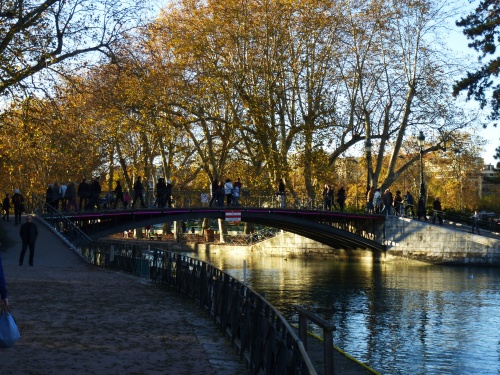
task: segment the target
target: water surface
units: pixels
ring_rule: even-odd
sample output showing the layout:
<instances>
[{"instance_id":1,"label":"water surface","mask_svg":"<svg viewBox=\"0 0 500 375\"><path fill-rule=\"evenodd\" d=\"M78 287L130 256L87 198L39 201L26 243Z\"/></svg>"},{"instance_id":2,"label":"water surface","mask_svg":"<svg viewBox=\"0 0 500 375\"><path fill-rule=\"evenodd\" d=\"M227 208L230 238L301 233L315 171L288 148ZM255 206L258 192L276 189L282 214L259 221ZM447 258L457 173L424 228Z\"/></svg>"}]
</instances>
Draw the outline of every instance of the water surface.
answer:
<instances>
[{"instance_id":1,"label":"water surface","mask_svg":"<svg viewBox=\"0 0 500 375\"><path fill-rule=\"evenodd\" d=\"M266 292L267 299L291 322L297 322L296 306L300 305L335 323L334 343L346 352L380 372L386 374L500 374L500 269L484 267L440 266L402 263L376 264L369 262L350 262L334 260L329 258L282 258L229 250L199 254L187 254L210 263L243 281L243 260L247 266L246 276L248 285L258 292Z\"/></svg>"}]
</instances>

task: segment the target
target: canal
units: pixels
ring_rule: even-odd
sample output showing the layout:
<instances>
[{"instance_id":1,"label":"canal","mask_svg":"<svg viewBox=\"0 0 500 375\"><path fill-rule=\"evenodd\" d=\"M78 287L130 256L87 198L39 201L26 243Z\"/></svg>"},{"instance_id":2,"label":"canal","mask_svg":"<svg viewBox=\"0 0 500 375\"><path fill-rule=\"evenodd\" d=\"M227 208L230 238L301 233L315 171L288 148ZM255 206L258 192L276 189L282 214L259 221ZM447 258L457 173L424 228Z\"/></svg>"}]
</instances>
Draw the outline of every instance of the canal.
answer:
<instances>
[{"instance_id":1,"label":"canal","mask_svg":"<svg viewBox=\"0 0 500 375\"><path fill-rule=\"evenodd\" d=\"M288 258L271 257L260 254L233 251L229 250L201 254L187 253L187 255L206 261L243 281L244 276L243 265L246 260L246 278L248 285L258 292L265 292L268 300L281 311L290 322L298 322L295 306L300 305L335 323L334 344L382 374L500 374L500 269L484 267L441 266L404 263L374 264L370 262L354 262L340 261L329 258Z\"/></svg>"}]
</instances>

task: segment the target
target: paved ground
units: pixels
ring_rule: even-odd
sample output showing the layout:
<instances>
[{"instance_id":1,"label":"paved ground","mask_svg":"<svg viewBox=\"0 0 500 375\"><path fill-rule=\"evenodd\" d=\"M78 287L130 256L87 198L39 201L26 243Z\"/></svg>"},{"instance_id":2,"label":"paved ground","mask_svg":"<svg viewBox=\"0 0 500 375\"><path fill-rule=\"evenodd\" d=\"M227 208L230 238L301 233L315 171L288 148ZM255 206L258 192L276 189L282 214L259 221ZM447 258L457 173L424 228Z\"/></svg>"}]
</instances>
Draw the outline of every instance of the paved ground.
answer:
<instances>
[{"instance_id":1,"label":"paved ground","mask_svg":"<svg viewBox=\"0 0 500 375\"><path fill-rule=\"evenodd\" d=\"M247 369L213 324L190 301L183 299L172 292L160 289L135 277L89 266L75 254L45 226L36 220L40 232L35 251L34 267L28 267L27 255L23 266L19 267L18 260L20 249L19 226L14 226L11 218L11 222L0 221L2 240L1 254L6 275L11 311L19 326L21 338L12 349L0 349L0 373L12 375L78 374L148 374L248 374Z\"/></svg>"}]
</instances>

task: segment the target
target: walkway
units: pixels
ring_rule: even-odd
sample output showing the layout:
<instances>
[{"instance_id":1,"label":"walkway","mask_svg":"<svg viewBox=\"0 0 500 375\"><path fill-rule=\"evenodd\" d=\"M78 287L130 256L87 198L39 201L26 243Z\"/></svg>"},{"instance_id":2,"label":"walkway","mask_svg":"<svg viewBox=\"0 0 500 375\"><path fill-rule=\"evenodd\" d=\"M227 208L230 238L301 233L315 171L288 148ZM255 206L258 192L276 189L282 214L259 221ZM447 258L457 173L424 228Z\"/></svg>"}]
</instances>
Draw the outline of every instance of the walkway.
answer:
<instances>
[{"instance_id":1,"label":"walkway","mask_svg":"<svg viewBox=\"0 0 500 375\"><path fill-rule=\"evenodd\" d=\"M20 249L19 226L15 227L11 217L11 222L0 221L3 234L2 258L6 275L11 311L17 321L22 337L13 348L0 350L1 374L115 374L119 375L134 374L248 374L245 366L209 319L190 302L169 291L161 290L133 276L91 267L75 254L45 226L35 219L40 232L35 251L34 267L28 267L28 252L23 267L18 266L18 258Z\"/></svg>"}]
</instances>

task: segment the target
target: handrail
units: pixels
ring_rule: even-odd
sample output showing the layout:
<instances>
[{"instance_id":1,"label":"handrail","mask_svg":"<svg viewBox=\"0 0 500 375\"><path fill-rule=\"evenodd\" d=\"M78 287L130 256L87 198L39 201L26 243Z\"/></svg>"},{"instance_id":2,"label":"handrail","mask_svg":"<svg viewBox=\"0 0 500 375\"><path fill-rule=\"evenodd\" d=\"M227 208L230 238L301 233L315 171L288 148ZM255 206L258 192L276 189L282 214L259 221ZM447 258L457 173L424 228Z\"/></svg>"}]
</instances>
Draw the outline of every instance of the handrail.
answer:
<instances>
[{"instance_id":1,"label":"handrail","mask_svg":"<svg viewBox=\"0 0 500 375\"><path fill-rule=\"evenodd\" d=\"M56 210L48 204L35 195L32 195L32 209L35 214L53 228L58 234L66 239L68 243L72 244L75 250L79 250L81 254L81 248L87 247L91 249L92 239L70 220L65 217L62 213ZM40 215L41 212L51 213L50 214Z\"/></svg>"},{"instance_id":2,"label":"handrail","mask_svg":"<svg viewBox=\"0 0 500 375\"><path fill-rule=\"evenodd\" d=\"M204 207L209 206L212 196L209 189L184 189L172 188L172 205L177 208L196 207ZM275 193L265 190L251 190L244 187L239 198L238 206L276 208L282 207L280 202L276 197ZM289 193L285 195L285 208L324 210L323 198L316 195ZM113 191L102 191L99 196L93 199L87 199L87 201L91 201L94 208L98 207L106 209L113 208L116 202L116 198ZM158 205L156 189L150 188L143 192L143 197L146 207L151 208ZM133 203L134 193L130 192L131 200L128 207ZM213 207L218 206L217 201L213 201ZM355 200L355 197L351 196L347 200ZM122 207L122 202L119 202L117 206ZM39 200L45 200L45 198L40 196ZM226 205L225 197L222 202ZM78 202L80 197L76 197ZM138 208L139 202L136 203Z\"/></svg>"},{"instance_id":3,"label":"handrail","mask_svg":"<svg viewBox=\"0 0 500 375\"><path fill-rule=\"evenodd\" d=\"M306 350L307 350L307 321L308 319L323 329L323 347L324 359L325 375L334 375L333 350L333 336L332 332L336 330L336 327L331 323L303 308L297 307L299 315L299 337L303 343Z\"/></svg>"}]
</instances>

